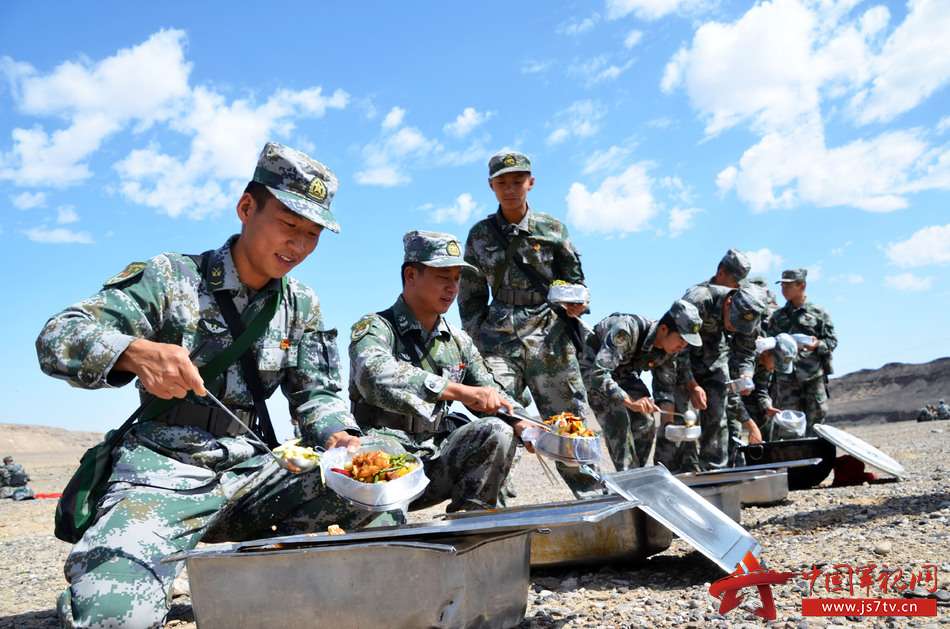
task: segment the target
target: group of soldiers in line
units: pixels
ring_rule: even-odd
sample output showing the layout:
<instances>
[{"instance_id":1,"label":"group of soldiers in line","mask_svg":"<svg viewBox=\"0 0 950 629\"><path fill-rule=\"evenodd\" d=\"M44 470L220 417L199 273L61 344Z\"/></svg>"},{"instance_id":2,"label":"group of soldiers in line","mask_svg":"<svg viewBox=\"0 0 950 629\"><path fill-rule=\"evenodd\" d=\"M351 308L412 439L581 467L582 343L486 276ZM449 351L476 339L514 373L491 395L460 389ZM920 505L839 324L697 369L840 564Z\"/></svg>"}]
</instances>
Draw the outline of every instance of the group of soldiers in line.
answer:
<instances>
[{"instance_id":1,"label":"group of soldiers in line","mask_svg":"<svg viewBox=\"0 0 950 629\"><path fill-rule=\"evenodd\" d=\"M945 403L944 399L940 399L937 405L929 404L919 410L916 418L917 422L933 421L937 420L950 419L950 407Z\"/></svg>"},{"instance_id":2,"label":"group of soldiers in line","mask_svg":"<svg viewBox=\"0 0 950 629\"><path fill-rule=\"evenodd\" d=\"M32 499L34 496L33 490L26 486L30 478L21 464L14 461L12 456L7 455L3 459L3 464L0 468L0 499L9 498L15 500L21 500Z\"/></svg>"},{"instance_id":3,"label":"group of soldiers in line","mask_svg":"<svg viewBox=\"0 0 950 629\"><path fill-rule=\"evenodd\" d=\"M824 419L835 334L828 313L805 299L806 270L787 270L780 281L787 304L769 313L767 289L746 279L750 264L741 251L729 250L712 278L689 289L657 319L616 313L590 328L581 320L590 300L578 254L562 221L529 207L527 197L535 182L528 156L507 150L490 157L488 183L500 207L471 228L464 245L452 234L415 230L404 234L400 292L390 307L364 315L349 331L349 401L343 399L335 329L325 328L316 294L287 273L313 252L324 230L341 231L329 205L340 183L331 169L297 150L269 141L236 208L242 230L220 247L198 256L167 253L131 265L105 283L101 291L49 318L36 342L42 371L87 389L118 387L137 379L144 405L113 451L113 467L93 522L70 552L65 570L70 586L56 601L62 627L162 626L169 604L167 594L182 562L162 563L164 556L205 543L324 531L331 523L347 529L406 522L406 507L370 513L327 490L319 470L296 475L276 465L249 435L245 424L275 446L264 400L281 388L304 445L353 451L386 445L421 459L430 485L407 508L413 510L448 501L447 512L503 507L517 454L534 446L521 438L532 424L519 417L533 401L542 417L596 415L617 469L646 465L654 439L657 412L664 427L696 408L701 432L698 443L665 439L665 430L657 434L654 459L673 471L722 468L730 463L730 421L747 429L752 440L783 437L768 422L781 408L804 410L810 427ZM602 484L579 468L558 463L558 471L577 497L603 493ZM237 361L228 351L248 338L252 329L259 335ZM444 318L457 299L463 330ZM216 406L217 399L243 420L238 423ZM652 394L639 376L652 373ZM454 401L470 412L451 412Z\"/></svg>"}]
</instances>

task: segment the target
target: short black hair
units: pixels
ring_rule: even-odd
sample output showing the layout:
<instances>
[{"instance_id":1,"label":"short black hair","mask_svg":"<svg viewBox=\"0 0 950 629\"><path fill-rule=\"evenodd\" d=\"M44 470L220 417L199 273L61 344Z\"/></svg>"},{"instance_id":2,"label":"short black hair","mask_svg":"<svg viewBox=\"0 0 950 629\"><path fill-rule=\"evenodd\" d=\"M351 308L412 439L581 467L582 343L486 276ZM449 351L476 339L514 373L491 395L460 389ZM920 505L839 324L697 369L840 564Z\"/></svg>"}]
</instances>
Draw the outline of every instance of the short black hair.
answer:
<instances>
[{"instance_id":1,"label":"short black hair","mask_svg":"<svg viewBox=\"0 0 950 629\"><path fill-rule=\"evenodd\" d=\"M672 315L669 311L663 315L659 321L657 325L665 325L669 331L674 332L679 332Z\"/></svg>"},{"instance_id":2,"label":"short black hair","mask_svg":"<svg viewBox=\"0 0 950 629\"><path fill-rule=\"evenodd\" d=\"M420 262L404 262L401 268L401 276L402 286L405 287L405 271L407 267L411 267L415 269L421 274L423 273L427 265Z\"/></svg>"},{"instance_id":3,"label":"short black hair","mask_svg":"<svg viewBox=\"0 0 950 629\"><path fill-rule=\"evenodd\" d=\"M264 207L270 198L275 198L265 185L253 180L247 184L244 193L249 194L254 200L258 208L259 209Z\"/></svg>"}]
</instances>

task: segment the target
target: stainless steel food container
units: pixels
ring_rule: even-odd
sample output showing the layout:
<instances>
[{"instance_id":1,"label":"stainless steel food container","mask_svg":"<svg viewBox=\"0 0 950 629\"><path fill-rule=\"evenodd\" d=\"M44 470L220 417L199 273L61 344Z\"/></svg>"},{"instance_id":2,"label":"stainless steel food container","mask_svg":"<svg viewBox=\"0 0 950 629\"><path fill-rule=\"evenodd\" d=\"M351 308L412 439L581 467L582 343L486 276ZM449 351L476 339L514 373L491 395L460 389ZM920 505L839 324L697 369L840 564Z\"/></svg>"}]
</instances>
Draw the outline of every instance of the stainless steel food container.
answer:
<instances>
[{"instance_id":1,"label":"stainless steel food container","mask_svg":"<svg viewBox=\"0 0 950 629\"><path fill-rule=\"evenodd\" d=\"M690 488L730 518L737 523L741 523L741 510L740 487L742 483L720 483L711 485L693 486Z\"/></svg>"},{"instance_id":2,"label":"stainless steel food container","mask_svg":"<svg viewBox=\"0 0 950 629\"><path fill-rule=\"evenodd\" d=\"M536 451L546 456L569 466L579 466L585 464L596 463L602 459L600 437L574 437L558 435L549 431L541 430L535 446Z\"/></svg>"},{"instance_id":3,"label":"stainless steel food container","mask_svg":"<svg viewBox=\"0 0 950 629\"><path fill-rule=\"evenodd\" d=\"M530 562L532 567L572 566L637 561L668 549L672 542L673 535L670 530L636 507L636 503L628 501L620 496L604 496L606 497L576 501L581 503L627 505L631 508L622 509L598 522L584 522L552 528L548 534L531 533L531 555Z\"/></svg>"},{"instance_id":4,"label":"stainless steel food container","mask_svg":"<svg viewBox=\"0 0 950 629\"><path fill-rule=\"evenodd\" d=\"M742 446L738 449L744 454L745 460L749 465L772 463L777 463L815 458L822 459L816 465L792 467L788 467L788 484L790 489L805 489L819 485L830 473L836 460L836 448L834 444L820 437L811 438L782 440Z\"/></svg>"},{"instance_id":5,"label":"stainless steel food container","mask_svg":"<svg viewBox=\"0 0 950 629\"><path fill-rule=\"evenodd\" d=\"M300 535L215 546L178 553L165 561L186 561L196 622L203 629L271 629L284 626L358 629L440 627L506 628L519 624L526 610L532 531L586 522L595 523L635 504L625 500L622 504L539 506L514 512L502 510L425 523L361 530L334 537L325 533Z\"/></svg>"},{"instance_id":6,"label":"stainless steel food container","mask_svg":"<svg viewBox=\"0 0 950 629\"><path fill-rule=\"evenodd\" d=\"M725 483L736 483L739 488L739 500L742 505L762 505L773 504L788 498L788 475L786 470L744 470L740 468L726 470L696 474L683 474L676 477L697 491L703 486L710 486Z\"/></svg>"}]
</instances>

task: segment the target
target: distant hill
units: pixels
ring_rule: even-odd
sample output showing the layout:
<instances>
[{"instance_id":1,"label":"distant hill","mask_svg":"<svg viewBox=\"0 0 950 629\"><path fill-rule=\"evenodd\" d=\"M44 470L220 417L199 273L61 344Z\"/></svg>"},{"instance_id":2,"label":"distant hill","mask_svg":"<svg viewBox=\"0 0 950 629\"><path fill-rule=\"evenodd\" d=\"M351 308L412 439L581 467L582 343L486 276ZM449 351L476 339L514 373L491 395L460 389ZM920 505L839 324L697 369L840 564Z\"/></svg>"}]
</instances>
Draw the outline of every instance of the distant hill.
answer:
<instances>
[{"instance_id":1,"label":"distant hill","mask_svg":"<svg viewBox=\"0 0 950 629\"><path fill-rule=\"evenodd\" d=\"M31 452L54 452L81 449L86 450L104 439L104 433L89 431L76 431L52 427L32 425L0 423L0 455Z\"/></svg>"},{"instance_id":2,"label":"distant hill","mask_svg":"<svg viewBox=\"0 0 950 629\"><path fill-rule=\"evenodd\" d=\"M861 370L829 380L829 413L827 421L834 424L878 423L915 420L918 410L928 404L936 405L939 399L950 400L950 356L922 364L891 363L874 370Z\"/></svg>"}]
</instances>

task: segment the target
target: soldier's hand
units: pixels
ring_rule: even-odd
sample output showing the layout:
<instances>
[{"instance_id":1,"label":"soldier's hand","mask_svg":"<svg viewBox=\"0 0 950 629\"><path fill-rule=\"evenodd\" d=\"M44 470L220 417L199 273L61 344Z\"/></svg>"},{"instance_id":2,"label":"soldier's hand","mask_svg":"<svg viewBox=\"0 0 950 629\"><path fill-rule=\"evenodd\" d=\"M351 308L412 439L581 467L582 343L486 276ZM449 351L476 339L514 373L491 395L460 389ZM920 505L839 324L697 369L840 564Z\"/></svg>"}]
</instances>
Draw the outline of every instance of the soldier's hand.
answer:
<instances>
[{"instance_id":1,"label":"soldier's hand","mask_svg":"<svg viewBox=\"0 0 950 629\"><path fill-rule=\"evenodd\" d=\"M765 409L765 413L771 418L780 413L781 411L780 409L773 407L769 407Z\"/></svg>"},{"instance_id":2,"label":"soldier's hand","mask_svg":"<svg viewBox=\"0 0 950 629\"><path fill-rule=\"evenodd\" d=\"M331 435L327 442L326 447L328 450L336 447L346 447L348 452L352 453L356 453L361 444L360 438L345 431L340 431Z\"/></svg>"},{"instance_id":3,"label":"soldier's hand","mask_svg":"<svg viewBox=\"0 0 950 629\"><path fill-rule=\"evenodd\" d=\"M451 401L458 401L475 411L494 414L501 408L505 408L508 413L512 412L513 408L512 404L502 396L499 390L493 387L483 387L471 386L450 382L440 399Z\"/></svg>"},{"instance_id":4,"label":"soldier's hand","mask_svg":"<svg viewBox=\"0 0 950 629\"><path fill-rule=\"evenodd\" d=\"M519 421L512 424L515 434L520 439L522 434L525 429L533 425L531 423L524 421ZM536 452L532 443L528 441L522 441L523 444L526 450L530 453Z\"/></svg>"},{"instance_id":5,"label":"soldier's hand","mask_svg":"<svg viewBox=\"0 0 950 629\"><path fill-rule=\"evenodd\" d=\"M649 397L644 397L634 401L629 396L623 402L624 406L634 412L637 412L649 414L661 410Z\"/></svg>"},{"instance_id":6,"label":"soldier's hand","mask_svg":"<svg viewBox=\"0 0 950 629\"><path fill-rule=\"evenodd\" d=\"M812 351L816 350L818 346L818 338L814 336L812 336L812 341L810 345L806 348L807 350Z\"/></svg>"},{"instance_id":7,"label":"soldier's hand","mask_svg":"<svg viewBox=\"0 0 950 629\"><path fill-rule=\"evenodd\" d=\"M752 444L762 443L763 441L760 430L753 420L749 420L744 422L749 434L749 443Z\"/></svg>"},{"instance_id":8,"label":"soldier's hand","mask_svg":"<svg viewBox=\"0 0 950 629\"><path fill-rule=\"evenodd\" d=\"M706 393L703 388L694 381L687 384L687 389L689 393L690 401L693 407L698 410L705 410L707 407L707 398Z\"/></svg>"},{"instance_id":9,"label":"soldier's hand","mask_svg":"<svg viewBox=\"0 0 950 629\"><path fill-rule=\"evenodd\" d=\"M190 359L188 350L178 345L154 342L144 339L135 339L116 360L114 369L135 374L148 392L162 399L184 398L189 391L194 391L197 396L207 395L197 368Z\"/></svg>"},{"instance_id":10,"label":"soldier's hand","mask_svg":"<svg viewBox=\"0 0 950 629\"><path fill-rule=\"evenodd\" d=\"M570 317L577 318L581 316L587 308L587 303L564 303L563 305L567 313Z\"/></svg>"}]
</instances>

